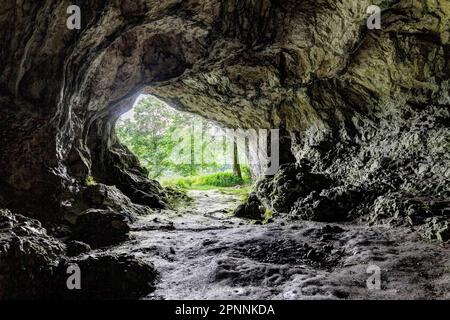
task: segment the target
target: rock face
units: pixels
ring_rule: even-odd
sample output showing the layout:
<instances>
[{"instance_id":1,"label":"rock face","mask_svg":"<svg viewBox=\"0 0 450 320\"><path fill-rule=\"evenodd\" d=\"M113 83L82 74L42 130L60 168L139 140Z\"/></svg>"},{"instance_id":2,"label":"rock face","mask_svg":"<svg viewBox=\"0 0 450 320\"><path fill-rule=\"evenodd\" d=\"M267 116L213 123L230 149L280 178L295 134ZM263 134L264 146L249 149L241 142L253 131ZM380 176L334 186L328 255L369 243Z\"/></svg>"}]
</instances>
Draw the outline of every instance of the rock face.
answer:
<instances>
[{"instance_id":1,"label":"rock face","mask_svg":"<svg viewBox=\"0 0 450 320\"><path fill-rule=\"evenodd\" d=\"M250 193L250 194L246 202L246 203L239 205L234 212L234 216L241 218L246 218L250 219L261 220L264 218L264 214L265 212L262 205L260 201L255 193Z\"/></svg>"},{"instance_id":2,"label":"rock face","mask_svg":"<svg viewBox=\"0 0 450 320\"><path fill-rule=\"evenodd\" d=\"M87 244L80 241L72 240L71 240L66 243L67 248L66 252L67 256L72 257L87 253L91 250L91 247Z\"/></svg>"},{"instance_id":3,"label":"rock face","mask_svg":"<svg viewBox=\"0 0 450 320\"><path fill-rule=\"evenodd\" d=\"M37 220L24 217L20 215L15 215L8 210L0 210L0 299L22 298L31 297L37 297L43 294L45 290L43 284L46 280L50 279L51 270L57 266L60 258L64 251L64 247L62 243L48 235L46 231Z\"/></svg>"},{"instance_id":4,"label":"rock face","mask_svg":"<svg viewBox=\"0 0 450 320\"><path fill-rule=\"evenodd\" d=\"M60 293L63 298L68 299L76 299L87 300L91 299L100 300L123 299L137 299L142 297L152 291L155 282L158 277L158 273L153 266L140 259L125 255L117 255L101 254L93 256L74 258L68 261L63 261L58 267L55 272L56 274L55 279L62 278L53 287L55 291ZM83 279L81 290L67 290L66 283L66 271L69 266L75 264L82 270Z\"/></svg>"},{"instance_id":5,"label":"rock face","mask_svg":"<svg viewBox=\"0 0 450 320\"><path fill-rule=\"evenodd\" d=\"M310 165L304 162L300 164L286 164L281 166L279 170L274 176L267 179L263 179L259 181L256 187L259 197L266 200L265 202L266 206L274 209L278 212L288 212L297 199L305 197L311 193L311 192L328 188L332 184L329 178L323 174L313 173L312 174Z\"/></svg>"},{"instance_id":6,"label":"rock face","mask_svg":"<svg viewBox=\"0 0 450 320\"><path fill-rule=\"evenodd\" d=\"M104 253L91 256L82 255L90 250L89 246L81 242L69 241L66 246L60 241L49 235L39 221L19 215L15 215L8 210L0 210L0 299L136 299L151 292L158 274L153 265L130 255L121 255ZM77 265L81 272L81 290L69 290L67 286L68 276L67 270L70 265ZM73 258L63 258L67 247L67 256L78 256Z\"/></svg>"},{"instance_id":7,"label":"rock face","mask_svg":"<svg viewBox=\"0 0 450 320\"><path fill-rule=\"evenodd\" d=\"M139 93L153 94L176 108L196 113L231 128L282 129L283 168L273 177L266 177L258 184L257 195L264 204L279 213L309 219L336 221L367 213L376 222L403 215L430 226L432 239L448 235L450 162L449 106L450 102L450 3L446 0L351 0L339 2L332 0L257 0L253 1L221 0L204 1L190 0L116 0L110 1L90 0L81 2L81 30L69 30L66 26L68 0L22 1L4 0L0 9L0 60L0 206L47 223L73 223L88 209L112 210L116 214L127 216L167 206L167 197L158 182L150 180L135 156L117 140L114 129L117 118L131 107ZM380 5L383 9L381 30L367 30L368 5ZM412 209L404 212L403 201L411 200ZM312 165L309 169L296 169L306 160ZM91 176L100 187L88 185Z\"/></svg>"},{"instance_id":8,"label":"rock face","mask_svg":"<svg viewBox=\"0 0 450 320\"><path fill-rule=\"evenodd\" d=\"M78 218L74 227L74 232L73 237L78 240L85 242L92 246L100 247L119 243L127 239L130 228L126 219L122 214L107 210L91 209L82 213Z\"/></svg>"}]
</instances>

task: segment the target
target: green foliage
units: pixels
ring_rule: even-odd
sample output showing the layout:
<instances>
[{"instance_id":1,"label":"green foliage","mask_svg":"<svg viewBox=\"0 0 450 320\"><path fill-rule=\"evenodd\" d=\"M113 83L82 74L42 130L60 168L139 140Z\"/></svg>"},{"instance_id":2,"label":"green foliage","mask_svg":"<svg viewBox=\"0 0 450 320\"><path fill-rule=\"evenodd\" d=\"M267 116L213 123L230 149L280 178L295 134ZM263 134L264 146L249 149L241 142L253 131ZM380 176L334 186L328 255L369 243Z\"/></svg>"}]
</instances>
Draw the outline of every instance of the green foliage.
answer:
<instances>
[{"instance_id":1,"label":"green foliage","mask_svg":"<svg viewBox=\"0 0 450 320\"><path fill-rule=\"evenodd\" d=\"M188 194L186 189L174 186L168 186L164 188L165 193L167 196L169 201L168 201L172 208L176 208L182 205L184 206L188 203L192 202L193 200Z\"/></svg>"},{"instance_id":2,"label":"green foliage","mask_svg":"<svg viewBox=\"0 0 450 320\"><path fill-rule=\"evenodd\" d=\"M241 170L242 176L244 181L251 181L252 179L250 168L248 165L241 165Z\"/></svg>"},{"instance_id":3,"label":"green foliage","mask_svg":"<svg viewBox=\"0 0 450 320\"><path fill-rule=\"evenodd\" d=\"M139 158L141 162L149 171L150 178L158 178L162 176L167 169L176 167L170 156L175 147L179 144L181 138L176 134L176 130L185 124L192 121L193 116L186 113L181 113L167 107L163 102L152 96L149 96L140 100L134 108L134 116L130 119L120 120L116 127L116 132L119 139L125 145ZM192 172L191 167L185 165L178 168L183 173Z\"/></svg>"},{"instance_id":4,"label":"green foliage","mask_svg":"<svg viewBox=\"0 0 450 320\"><path fill-rule=\"evenodd\" d=\"M143 166L148 169L150 178L161 180L164 185L184 188L215 187L229 187L248 183L251 179L249 167L241 164L242 179L227 171L232 168L231 161L233 148L229 144L233 144L222 129L198 116L175 110L153 96L147 96L140 99L130 114L120 119L116 126L116 132L120 142L127 146L138 158Z\"/></svg>"},{"instance_id":5,"label":"green foliage","mask_svg":"<svg viewBox=\"0 0 450 320\"><path fill-rule=\"evenodd\" d=\"M238 188L218 188L219 192L229 195L235 195L240 196L240 200L244 203L246 203L248 200L249 195L251 187L249 184L246 184Z\"/></svg>"},{"instance_id":6,"label":"green foliage","mask_svg":"<svg viewBox=\"0 0 450 320\"><path fill-rule=\"evenodd\" d=\"M232 187L236 186L243 185L251 181L247 179L241 179L233 175L233 173L229 171L224 172L217 172L217 173L185 177L179 177L167 179L162 179L162 184L166 186L174 186L183 188L187 189L191 188L193 189L197 189L201 187Z\"/></svg>"},{"instance_id":7,"label":"green foliage","mask_svg":"<svg viewBox=\"0 0 450 320\"><path fill-rule=\"evenodd\" d=\"M268 209L266 209L264 215L263 224L267 224L269 221L269 220L273 218L273 211Z\"/></svg>"},{"instance_id":8,"label":"green foliage","mask_svg":"<svg viewBox=\"0 0 450 320\"><path fill-rule=\"evenodd\" d=\"M176 177L174 178L162 178L161 182L163 186L172 187L176 187L180 188L187 189L191 188L194 181L194 177Z\"/></svg>"},{"instance_id":9,"label":"green foliage","mask_svg":"<svg viewBox=\"0 0 450 320\"><path fill-rule=\"evenodd\" d=\"M232 187L234 186L241 185L245 182L241 178L234 176L232 172L220 172L216 173L197 177L195 182L194 185L206 185L220 187Z\"/></svg>"},{"instance_id":10,"label":"green foliage","mask_svg":"<svg viewBox=\"0 0 450 320\"><path fill-rule=\"evenodd\" d=\"M94 177L90 175L90 176L87 177L85 182L86 184L86 186L93 186L97 185L97 183L94 178Z\"/></svg>"}]
</instances>

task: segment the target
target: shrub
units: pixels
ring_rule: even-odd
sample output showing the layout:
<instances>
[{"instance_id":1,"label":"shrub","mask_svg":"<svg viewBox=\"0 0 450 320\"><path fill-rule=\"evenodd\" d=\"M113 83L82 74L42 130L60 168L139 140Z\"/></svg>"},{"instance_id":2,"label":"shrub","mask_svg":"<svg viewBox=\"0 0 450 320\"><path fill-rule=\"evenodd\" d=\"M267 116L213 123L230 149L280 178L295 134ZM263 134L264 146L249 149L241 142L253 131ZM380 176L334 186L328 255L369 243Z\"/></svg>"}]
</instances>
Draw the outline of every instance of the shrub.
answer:
<instances>
[{"instance_id":1,"label":"shrub","mask_svg":"<svg viewBox=\"0 0 450 320\"><path fill-rule=\"evenodd\" d=\"M193 183L193 177L175 177L177 178L162 179L162 181L161 182L163 186L177 187L181 188L186 189L191 187Z\"/></svg>"},{"instance_id":2,"label":"shrub","mask_svg":"<svg viewBox=\"0 0 450 320\"><path fill-rule=\"evenodd\" d=\"M241 165L241 170L243 179L245 183L250 183L252 181L252 177L251 173L250 166L246 165Z\"/></svg>"},{"instance_id":3,"label":"shrub","mask_svg":"<svg viewBox=\"0 0 450 320\"><path fill-rule=\"evenodd\" d=\"M195 178L194 186L205 186L226 187L232 187L237 185L241 185L245 182L241 178L234 176L232 172L219 172L214 174L202 175Z\"/></svg>"},{"instance_id":4,"label":"shrub","mask_svg":"<svg viewBox=\"0 0 450 320\"><path fill-rule=\"evenodd\" d=\"M203 187L207 186L212 187L232 187L244 184L244 179L234 176L232 172L221 172L210 174L202 175L191 177L181 177L166 179L164 179L160 182L165 186L173 186L183 188L185 189L195 187Z\"/></svg>"}]
</instances>

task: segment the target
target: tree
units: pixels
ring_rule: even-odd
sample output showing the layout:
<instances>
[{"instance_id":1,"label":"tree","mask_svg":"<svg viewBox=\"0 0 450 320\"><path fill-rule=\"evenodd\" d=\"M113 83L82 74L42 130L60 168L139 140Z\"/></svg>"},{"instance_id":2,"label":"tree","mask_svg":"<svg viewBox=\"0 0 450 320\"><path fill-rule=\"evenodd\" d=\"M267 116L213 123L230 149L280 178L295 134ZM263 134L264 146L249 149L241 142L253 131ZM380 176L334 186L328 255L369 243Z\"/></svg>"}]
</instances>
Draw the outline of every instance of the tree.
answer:
<instances>
[{"instance_id":1,"label":"tree","mask_svg":"<svg viewBox=\"0 0 450 320\"><path fill-rule=\"evenodd\" d=\"M233 175L241 179L242 179L242 175L240 166L239 162L238 151L237 138L235 135L233 138L233 167L232 165L233 171Z\"/></svg>"},{"instance_id":2,"label":"tree","mask_svg":"<svg viewBox=\"0 0 450 320\"><path fill-rule=\"evenodd\" d=\"M132 113L118 120L116 131L120 142L127 146L139 159L149 172L149 177L156 179L163 177L178 176L191 176L203 173L209 173L231 169L230 157L234 157L233 171L238 178L242 176L237 145L237 141L227 139L228 133L221 128L196 115L175 110L153 96L146 96L137 102Z\"/></svg>"},{"instance_id":3,"label":"tree","mask_svg":"<svg viewBox=\"0 0 450 320\"><path fill-rule=\"evenodd\" d=\"M195 175L196 171L195 164L195 127L193 122L192 121L190 132L190 174L191 176Z\"/></svg>"},{"instance_id":4,"label":"tree","mask_svg":"<svg viewBox=\"0 0 450 320\"><path fill-rule=\"evenodd\" d=\"M117 134L121 142L128 146L131 150L141 161L144 166L148 168L150 177L157 178L163 175L164 171L174 166L170 159L172 151L178 142L174 137L175 130L184 124L187 116L177 112L166 106L163 102L152 96L148 96L139 101L134 108L134 114L132 118L119 121L116 127Z\"/></svg>"}]
</instances>

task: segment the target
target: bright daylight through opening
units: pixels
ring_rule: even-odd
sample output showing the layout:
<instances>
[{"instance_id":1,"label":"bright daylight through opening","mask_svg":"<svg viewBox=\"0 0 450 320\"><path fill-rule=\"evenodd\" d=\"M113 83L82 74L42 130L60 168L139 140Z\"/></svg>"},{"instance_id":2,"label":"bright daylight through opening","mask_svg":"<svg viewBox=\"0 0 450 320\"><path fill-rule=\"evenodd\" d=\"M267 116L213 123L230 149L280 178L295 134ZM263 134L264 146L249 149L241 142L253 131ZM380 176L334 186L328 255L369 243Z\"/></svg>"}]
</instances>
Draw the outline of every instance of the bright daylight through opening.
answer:
<instances>
[{"instance_id":1,"label":"bright daylight through opening","mask_svg":"<svg viewBox=\"0 0 450 320\"><path fill-rule=\"evenodd\" d=\"M186 189L212 189L233 187L235 188L248 186L252 181L249 163L249 144L247 139L233 135L232 131L197 115L177 110L152 95L141 95L137 100L132 109L121 116L116 125L116 131L120 141L130 149L138 158L142 166L148 170L150 178L159 180L163 186L168 186Z\"/></svg>"}]
</instances>

